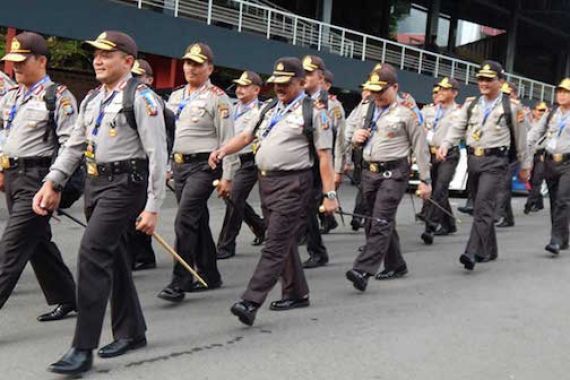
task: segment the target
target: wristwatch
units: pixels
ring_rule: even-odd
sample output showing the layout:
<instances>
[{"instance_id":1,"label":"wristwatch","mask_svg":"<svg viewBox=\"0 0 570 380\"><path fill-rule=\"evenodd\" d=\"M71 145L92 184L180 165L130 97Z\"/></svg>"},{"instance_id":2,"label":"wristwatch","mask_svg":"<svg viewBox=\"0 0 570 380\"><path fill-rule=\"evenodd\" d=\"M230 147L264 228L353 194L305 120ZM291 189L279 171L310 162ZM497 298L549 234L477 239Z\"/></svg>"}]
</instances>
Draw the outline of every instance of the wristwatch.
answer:
<instances>
[{"instance_id":1,"label":"wristwatch","mask_svg":"<svg viewBox=\"0 0 570 380\"><path fill-rule=\"evenodd\" d=\"M330 191L323 194L327 199L331 200L335 200L337 199L337 195L336 191Z\"/></svg>"}]
</instances>

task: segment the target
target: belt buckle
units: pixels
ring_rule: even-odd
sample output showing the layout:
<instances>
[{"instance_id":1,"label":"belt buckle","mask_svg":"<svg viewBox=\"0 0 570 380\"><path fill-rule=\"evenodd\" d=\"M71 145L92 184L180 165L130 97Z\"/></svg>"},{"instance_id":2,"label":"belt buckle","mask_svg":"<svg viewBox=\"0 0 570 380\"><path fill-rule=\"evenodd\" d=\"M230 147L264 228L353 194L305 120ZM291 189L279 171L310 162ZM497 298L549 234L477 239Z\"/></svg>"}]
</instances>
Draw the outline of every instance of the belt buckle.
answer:
<instances>
[{"instance_id":1,"label":"belt buckle","mask_svg":"<svg viewBox=\"0 0 570 380\"><path fill-rule=\"evenodd\" d=\"M476 147L475 149L474 147L474 155L478 157L484 156L485 150L484 152L484 148L480 147Z\"/></svg>"},{"instance_id":2,"label":"belt buckle","mask_svg":"<svg viewBox=\"0 0 570 380\"><path fill-rule=\"evenodd\" d=\"M433 155L437 154L438 148L434 146L431 146L430 149L431 154L435 154Z\"/></svg>"},{"instance_id":3,"label":"belt buckle","mask_svg":"<svg viewBox=\"0 0 570 380\"><path fill-rule=\"evenodd\" d=\"M561 162L563 159L563 155L559 153L555 153L557 154L553 154L553 160L556 162Z\"/></svg>"},{"instance_id":4,"label":"belt buckle","mask_svg":"<svg viewBox=\"0 0 570 380\"><path fill-rule=\"evenodd\" d=\"M371 163L369 166L369 170L374 173L378 173L379 171L379 165L375 163Z\"/></svg>"},{"instance_id":5,"label":"belt buckle","mask_svg":"<svg viewBox=\"0 0 570 380\"><path fill-rule=\"evenodd\" d=\"M174 153L174 159L175 163L180 164L184 163L184 159L183 154L179 153Z\"/></svg>"},{"instance_id":6,"label":"belt buckle","mask_svg":"<svg viewBox=\"0 0 570 380\"><path fill-rule=\"evenodd\" d=\"M8 169L12 166L10 166L10 161L8 156L6 155L1 155L0 158L0 165L2 168L3 169Z\"/></svg>"},{"instance_id":7,"label":"belt buckle","mask_svg":"<svg viewBox=\"0 0 570 380\"><path fill-rule=\"evenodd\" d=\"M93 176L97 176L99 175L96 163L92 161L88 161L86 164L87 168L87 174Z\"/></svg>"}]
</instances>

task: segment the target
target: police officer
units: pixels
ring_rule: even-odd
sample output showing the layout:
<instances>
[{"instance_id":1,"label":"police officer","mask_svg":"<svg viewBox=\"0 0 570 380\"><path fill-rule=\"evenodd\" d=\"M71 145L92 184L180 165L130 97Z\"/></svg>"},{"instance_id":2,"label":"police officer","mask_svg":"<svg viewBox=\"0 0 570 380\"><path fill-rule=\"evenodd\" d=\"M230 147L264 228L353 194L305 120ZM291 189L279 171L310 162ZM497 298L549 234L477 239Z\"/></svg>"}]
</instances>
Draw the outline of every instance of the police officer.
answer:
<instances>
[{"instance_id":1,"label":"police officer","mask_svg":"<svg viewBox=\"0 0 570 380\"><path fill-rule=\"evenodd\" d=\"M8 90L14 86L15 86L15 83L7 74L0 70L0 99L5 95Z\"/></svg>"},{"instance_id":2,"label":"police officer","mask_svg":"<svg viewBox=\"0 0 570 380\"><path fill-rule=\"evenodd\" d=\"M147 86L129 80L137 52L137 45L131 37L119 31L106 31L87 44L95 48L93 63L97 80L103 84L88 95L81 105L78 120L70 138L46 177L44 184L34 198L33 209L37 214L46 215L58 206L59 196L58 191L85 156L88 176L85 187L85 210L88 223L80 244L78 267L78 317L72 347L60 360L49 367L50 371L63 374L77 374L89 370L92 365L92 350L98 346L108 298L111 294L111 319L114 341L97 352L101 358L113 357L146 345L146 326L128 262L126 246L126 231L137 222L137 229L148 234L154 233L160 207L164 197L165 171L167 160L164 122L161 105L156 100L156 95ZM133 114L123 109L123 97L132 82L136 85ZM136 119L136 127L129 124L128 117Z\"/></svg>"},{"instance_id":3,"label":"police officer","mask_svg":"<svg viewBox=\"0 0 570 380\"><path fill-rule=\"evenodd\" d=\"M251 205L246 201L257 180L257 169L251 143L238 153L240 163L240 167L235 174L232 184L232 190L230 198L226 205L226 211L217 246L217 259L225 259L235 256L236 240L242 225L242 221L246 222L256 237L252 244L256 246L261 245L265 238L265 225L263 220L255 211ZM232 81L237 85L236 94L238 101L231 115L234 123L234 131L236 135L241 133L254 118L258 117L260 105L258 94L263 83L261 77L255 72L247 70L237 79Z\"/></svg>"},{"instance_id":4,"label":"police officer","mask_svg":"<svg viewBox=\"0 0 570 380\"><path fill-rule=\"evenodd\" d=\"M308 55L303 58L303 68L305 71L305 91L314 102L316 107L322 110L321 114L329 118L333 135L333 139L339 124L344 124L344 116L341 112L337 118L328 116L332 114L334 106L336 113L338 105L334 102L329 101L328 94L323 88L325 65L323 60L319 56ZM329 259L326 247L324 245L319 228L319 219L318 221L319 209L323 195L319 176L315 175L312 189L313 195L313 201L312 212L308 213L307 230L307 250L310 258L303 263L303 267L308 269L326 265ZM338 224L332 215L323 218L323 233L327 233L336 228Z\"/></svg>"},{"instance_id":5,"label":"police officer","mask_svg":"<svg viewBox=\"0 0 570 380\"><path fill-rule=\"evenodd\" d=\"M507 173L504 178L500 191L497 193L496 216L496 228L503 228L515 226L514 215L512 209L511 199L512 197L512 178L516 173L518 166L518 162L515 160L509 163L509 167ZM507 96L514 100L517 105L516 116L518 118L519 128L525 128L525 132L528 132L529 128L525 112L523 107L518 100L518 88L513 84L508 82L504 82L500 90Z\"/></svg>"},{"instance_id":6,"label":"police officer","mask_svg":"<svg viewBox=\"0 0 570 380\"><path fill-rule=\"evenodd\" d=\"M300 59L284 57L276 60L273 73L267 83L273 83L277 99L261 111L259 120L211 155L210 164L214 167L224 156L238 151L249 144L257 137L259 141L256 156L256 162L260 172L259 182L262 207L267 222L266 243L255 271L241 300L232 306L231 311L243 324L253 325L257 311L281 275L282 281L282 299L271 303L270 309L277 311L309 306L309 291L298 254L297 239L301 229L306 222L307 212L313 212L310 206L312 195L309 190L313 185L313 165L318 155L322 190L325 194L323 205L325 212L332 212L338 208L334 186L332 154L332 129L324 109L315 107L311 99L307 98L303 88L304 69Z\"/></svg>"},{"instance_id":7,"label":"police officer","mask_svg":"<svg viewBox=\"0 0 570 380\"><path fill-rule=\"evenodd\" d=\"M431 176L433 183L433 193L432 200L451 214L453 212L449 203L449 185L454 175L460 156L459 147L456 145L449 149L445 161L437 160L436 154L450 126L453 122L457 111L459 107L455 101L458 94L459 84L457 80L445 76L433 87L438 89L434 106L423 107L422 111L424 118L424 126L431 156ZM423 206L422 214L425 219L425 231L420 235L425 244L432 244L434 237L456 232L456 224L454 219L446 214L432 203L426 201Z\"/></svg>"},{"instance_id":8,"label":"police officer","mask_svg":"<svg viewBox=\"0 0 570 380\"><path fill-rule=\"evenodd\" d=\"M133 224L133 228L128 233L128 240L127 247L129 251L128 257L132 260L132 270L136 271L156 268L156 259L152 244L152 237L140 231L137 231ZM143 59L137 59L134 64L131 72L133 76L139 78L139 81L149 87L152 87L154 80L153 71L149 62Z\"/></svg>"},{"instance_id":9,"label":"police officer","mask_svg":"<svg viewBox=\"0 0 570 380\"><path fill-rule=\"evenodd\" d=\"M221 177L218 193L224 197L230 195L232 178L239 165L238 156L225 157L223 166L213 170L208 166L208 158L211 153L234 135L231 103L229 97L219 88L211 83L209 78L213 71L213 53L208 45L199 42L190 44L184 53L184 73L187 85L172 92L167 105L177 116L175 138L173 150L173 170L177 200L179 204L177 215L175 220L176 250L191 265L195 264L199 273L209 286L205 288L198 282L193 282L192 277L177 261L174 265L171 282L159 293L158 297L171 302L179 302L183 300L186 292L200 291L219 288L223 282L216 263L216 248L209 225L209 214L207 202L214 189L212 185L213 181Z\"/></svg>"},{"instance_id":10,"label":"police officer","mask_svg":"<svg viewBox=\"0 0 570 380\"><path fill-rule=\"evenodd\" d=\"M517 160L523 164L520 174L521 179L527 179L530 164L527 160L526 130L519 127L519 117L517 117L518 103L504 96L500 90L505 76L502 66L495 61L484 61L477 75L479 89L482 95L478 98L468 98L450 128L437 153L439 159L444 160L450 149L466 136L468 159L468 174L471 179L474 202L474 220L465 252L459 257L466 270L473 270L476 262L494 260L499 256L494 225L494 213L497 193L508 169L509 159ZM516 157L513 155L516 147ZM513 149L509 148L514 144Z\"/></svg>"},{"instance_id":11,"label":"police officer","mask_svg":"<svg viewBox=\"0 0 570 380\"><path fill-rule=\"evenodd\" d=\"M373 92L373 100L367 104L366 109L358 124L347 128L347 140L359 145L363 146L364 169L362 179L362 193L373 220L368 223L366 230L366 245L353 264L353 268L346 272L346 277L358 291L365 291L369 277L377 273L385 257L391 261L384 266L395 273L378 273L378 279L385 279L403 276L408 270L400 251L399 240L395 224L395 219L398 206L407 188L410 168L409 157L413 149L419 169L421 182L418 191L422 197L429 197L431 192L429 165L429 156L424 132L420 125L414 112L397 101L398 81L395 69L388 65L383 65L380 69L373 72L365 88Z\"/></svg>"},{"instance_id":12,"label":"police officer","mask_svg":"<svg viewBox=\"0 0 570 380\"><path fill-rule=\"evenodd\" d=\"M43 178L47 173L53 157L58 154L58 146L67 142L77 116L76 98L63 86L54 84L46 73L49 54L46 40L36 33L25 32L13 37L9 52L1 60L14 62L14 68L18 85L8 90L5 96L0 99L0 124L6 137L1 150L0 190L5 191L9 217L0 244L0 308L6 303L28 261L30 261L48 304L57 306L53 311L38 317L41 322L61 319L76 309L75 284L71 273L63 261L58 247L51 241L52 237L49 216L38 216L31 209L34 194L41 187ZM49 111L44 97L48 92L55 93L55 111Z\"/></svg>"},{"instance_id":13,"label":"police officer","mask_svg":"<svg viewBox=\"0 0 570 380\"><path fill-rule=\"evenodd\" d=\"M551 218L551 239L544 249L557 256L560 250L568 249L569 239L569 227L568 214L570 206L570 132L568 128L570 111L570 78L564 78L556 88L556 102L558 106L548 118L543 118L543 122L529 132L528 147L532 150L541 138L545 138L545 179L549 190Z\"/></svg>"},{"instance_id":14,"label":"police officer","mask_svg":"<svg viewBox=\"0 0 570 380\"><path fill-rule=\"evenodd\" d=\"M536 212L544 208L543 197L541 192L544 179L544 158L546 137L544 135L537 143L535 147L529 147L529 154L534 151L533 163L530 181L531 186L524 209L524 213ZM548 107L545 102L537 102L529 117L528 123L530 127L529 134L532 129L539 127L541 122L544 122L543 118L547 118Z\"/></svg>"}]
</instances>

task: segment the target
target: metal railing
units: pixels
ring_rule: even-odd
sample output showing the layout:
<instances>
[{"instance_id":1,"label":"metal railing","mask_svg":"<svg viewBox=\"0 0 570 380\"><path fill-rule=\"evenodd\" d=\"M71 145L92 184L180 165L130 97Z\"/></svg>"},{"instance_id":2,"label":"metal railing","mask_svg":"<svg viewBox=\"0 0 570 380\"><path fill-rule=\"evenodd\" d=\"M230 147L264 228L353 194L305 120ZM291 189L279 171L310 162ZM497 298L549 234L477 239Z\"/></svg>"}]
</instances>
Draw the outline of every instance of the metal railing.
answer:
<instances>
[{"instance_id":1,"label":"metal railing","mask_svg":"<svg viewBox=\"0 0 570 380\"><path fill-rule=\"evenodd\" d=\"M114 0L135 5L141 9L151 9L170 14L175 17L189 18L204 21L209 25L215 25L233 29L238 31L263 35L268 39L278 40L298 46L306 47L359 60L372 60L384 63L389 63L401 69L435 77L450 76L466 84L476 84L477 80L475 75L479 67L478 64L435 53L326 23L267 6L241 0ZM507 79L518 86L520 98L554 102L555 86L513 74L507 74Z\"/></svg>"}]
</instances>

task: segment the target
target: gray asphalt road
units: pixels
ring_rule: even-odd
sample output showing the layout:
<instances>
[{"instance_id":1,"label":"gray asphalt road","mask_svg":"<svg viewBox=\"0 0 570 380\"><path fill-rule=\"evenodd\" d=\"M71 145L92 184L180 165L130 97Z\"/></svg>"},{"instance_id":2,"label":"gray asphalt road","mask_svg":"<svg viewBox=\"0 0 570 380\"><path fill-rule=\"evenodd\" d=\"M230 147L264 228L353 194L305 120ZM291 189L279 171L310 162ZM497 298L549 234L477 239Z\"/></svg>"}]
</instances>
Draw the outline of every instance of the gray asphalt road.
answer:
<instances>
[{"instance_id":1,"label":"gray asphalt road","mask_svg":"<svg viewBox=\"0 0 570 380\"><path fill-rule=\"evenodd\" d=\"M311 292L311 308L284 312L272 312L264 305L253 328L245 328L229 312L230 305L240 297L260 253L248 243L254 238L246 227L238 240L238 257L220 263L225 287L208 293L189 295L181 305L170 305L155 296L169 280L171 265L169 257L156 245L160 268L134 275L149 326L148 347L115 359L95 359L95 370L84 377L96 379L451 379L567 379L570 371L567 355L570 348L569 251L554 260L542 250L548 238L549 218L546 212L526 216L521 213L524 198L515 198L516 227L499 232L500 258L496 263L478 265L474 273L466 273L457 261L468 236L471 220L466 216L458 234L436 240L433 246L425 247L419 238L422 226L414 224L410 198L406 196L398 216L398 227L410 272L406 278L389 282L371 281L366 293L359 295L344 278L344 272L350 268L357 246L363 242L363 235L341 226L325 239L332 259L329 266L307 272ZM44 324L36 322L35 317L47 308L32 271L28 268L23 275L15 293L0 313L0 379L56 379L44 369L68 349L76 319ZM65 219L59 224L54 224L54 236L64 253L67 262L74 270L81 229ZM175 203L170 193L161 216L159 232L172 242ZM210 203L212 229L217 236L223 215L223 203L213 198ZM353 187L343 187L341 197L346 210L352 207L354 196ZM112 340L107 319L102 338L102 345ZM268 300L280 298L278 288ZM79 207L75 207L72 214L82 217ZM251 202L258 208L257 196ZM456 205L465 201L453 200Z\"/></svg>"}]
</instances>

